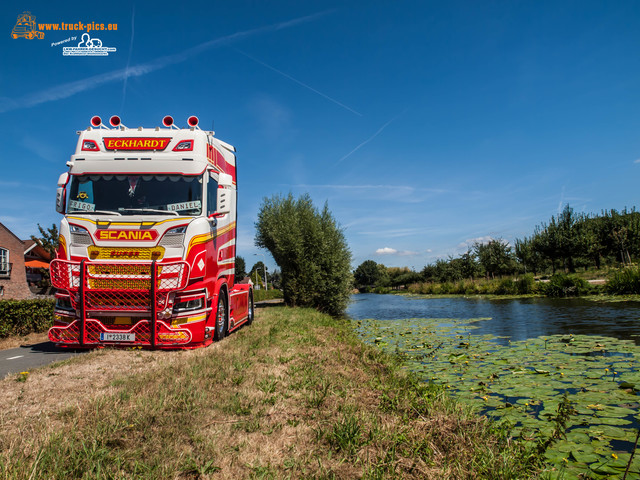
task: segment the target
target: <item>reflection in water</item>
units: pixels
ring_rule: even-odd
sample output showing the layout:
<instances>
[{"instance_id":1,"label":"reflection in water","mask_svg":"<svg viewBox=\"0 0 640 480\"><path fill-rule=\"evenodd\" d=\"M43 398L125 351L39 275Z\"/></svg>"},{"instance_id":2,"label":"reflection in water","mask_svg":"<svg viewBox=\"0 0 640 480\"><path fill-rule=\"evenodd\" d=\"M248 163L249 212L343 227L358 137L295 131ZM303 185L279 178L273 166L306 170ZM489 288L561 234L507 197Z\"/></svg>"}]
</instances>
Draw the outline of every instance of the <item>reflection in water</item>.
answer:
<instances>
[{"instance_id":1,"label":"reflection in water","mask_svg":"<svg viewBox=\"0 0 640 480\"><path fill-rule=\"evenodd\" d=\"M491 334L506 338L499 343L506 343L508 339L516 341L548 335L561 334L581 334L610 336L622 339L632 339L640 346L640 302L598 303L581 299L564 299L538 298L491 300L480 297L467 298L463 297L439 298L417 297L393 295L360 294L352 296L352 301L347 310L347 314L354 320L369 318L384 320L411 318L453 318L457 319L490 318L490 320L474 323L478 328L472 332L478 334Z\"/></svg>"}]
</instances>

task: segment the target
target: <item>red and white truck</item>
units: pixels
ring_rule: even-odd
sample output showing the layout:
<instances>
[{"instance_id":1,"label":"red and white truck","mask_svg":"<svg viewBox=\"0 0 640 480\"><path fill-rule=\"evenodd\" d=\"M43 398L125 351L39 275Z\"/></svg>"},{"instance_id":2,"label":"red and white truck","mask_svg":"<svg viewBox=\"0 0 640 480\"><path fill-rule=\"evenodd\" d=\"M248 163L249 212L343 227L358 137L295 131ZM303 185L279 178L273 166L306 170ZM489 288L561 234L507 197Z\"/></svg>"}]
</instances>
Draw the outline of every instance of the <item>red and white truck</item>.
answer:
<instances>
[{"instance_id":1,"label":"red and white truck","mask_svg":"<svg viewBox=\"0 0 640 480\"><path fill-rule=\"evenodd\" d=\"M126 129L117 116L110 117L110 129L96 116L91 119L91 126L80 132L76 150L68 164L70 170L59 177L55 210L65 215L61 223L58 254L50 266L52 284L57 290L53 326L49 332L49 339L58 345L85 347L113 345L158 348L191 348L208 345L243 325L253 322L254 310L252 285L235 283L237 196L235 148L214 137L214 132L200 130L196 116L188 117L188 128L178 129L170 116L163 118L163 127Z\"/></svg>"}]
</instances>

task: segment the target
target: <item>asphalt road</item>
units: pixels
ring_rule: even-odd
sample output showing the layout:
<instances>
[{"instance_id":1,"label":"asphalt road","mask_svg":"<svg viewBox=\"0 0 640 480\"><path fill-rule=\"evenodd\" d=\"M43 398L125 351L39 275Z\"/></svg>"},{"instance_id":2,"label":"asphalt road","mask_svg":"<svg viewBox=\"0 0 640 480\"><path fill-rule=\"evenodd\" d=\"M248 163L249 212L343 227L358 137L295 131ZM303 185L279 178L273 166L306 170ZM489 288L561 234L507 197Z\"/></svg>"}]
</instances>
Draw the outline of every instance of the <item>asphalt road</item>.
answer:
<instances>
[{"instance_id":1,"label":"asphalt road","mask_svg":"<svg viewBox=\"0 0 640 480\"><path fill-rule=\"evenodd\" d=\"M45 366L51 363L67 359L87 352L90 350L73 350L58 348L52 343L47 341L37 344L4 350L0 350L0 380L10 374L14 374L40 367Z\"/></svg>"}]
</instances>

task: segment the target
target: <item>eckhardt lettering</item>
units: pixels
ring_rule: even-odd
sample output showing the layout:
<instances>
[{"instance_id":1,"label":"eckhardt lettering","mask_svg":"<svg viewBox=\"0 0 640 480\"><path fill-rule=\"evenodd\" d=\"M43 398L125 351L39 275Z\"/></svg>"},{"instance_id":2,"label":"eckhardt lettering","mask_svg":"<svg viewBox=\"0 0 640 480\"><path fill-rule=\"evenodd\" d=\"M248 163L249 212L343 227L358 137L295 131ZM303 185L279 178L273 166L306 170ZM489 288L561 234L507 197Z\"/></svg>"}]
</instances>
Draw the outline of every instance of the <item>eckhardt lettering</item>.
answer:
<instances>
[{"instance_id":1,"label":"eckhardt lettering","mask_svg":"<svg viewBox=\"0 0 640 480\"><path fill-rule=\"evenodd\" d=\"M154 230L98 230L96 235L98 240L127 241L154 241L158 236L158 232Z\"/></svg>"},{"instance_id":2,"label":"eckhardt lettering","mask_svg":"<svg viewBox=\"0 0 640 480\"><path fill-rule=\"evenodd\" d=\"M148 138L136 137L134 138L104 138L104 145L107 150L164 150L168 145L172 138Z\"/></svg>"}]
</instances>

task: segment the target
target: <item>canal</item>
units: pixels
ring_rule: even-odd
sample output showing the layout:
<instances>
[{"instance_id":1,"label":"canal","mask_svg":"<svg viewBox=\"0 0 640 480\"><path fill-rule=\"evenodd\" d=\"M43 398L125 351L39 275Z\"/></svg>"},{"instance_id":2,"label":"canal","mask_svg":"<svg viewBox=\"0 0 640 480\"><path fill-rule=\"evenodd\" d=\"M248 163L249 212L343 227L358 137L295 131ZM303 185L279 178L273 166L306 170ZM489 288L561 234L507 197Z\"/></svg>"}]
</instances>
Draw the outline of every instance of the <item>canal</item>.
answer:
<instances>
[{"instance_id":1,"label":"canal","mask_svg":"<svg viewBox=\"0 0 640 480\"><path fill-rule=\"evenodd\" d=\"M487 299L480 297L461 297L435 298L399 295L359 294L352 296L352 301L347 310L349 317L355 320L371 319L382 320L393 320L417 318L466 320L467 319L486 318L473 333L477 335L491 334L497 336L496 342L505 344L509 341L525 340L543 336L576 334L609 336L621 339L631 339L640 346L640 302L597 302L580 298L566 299L542 298L507 299Z\"/></svg>"}]
</instances>

